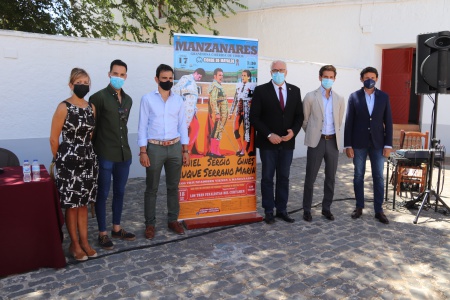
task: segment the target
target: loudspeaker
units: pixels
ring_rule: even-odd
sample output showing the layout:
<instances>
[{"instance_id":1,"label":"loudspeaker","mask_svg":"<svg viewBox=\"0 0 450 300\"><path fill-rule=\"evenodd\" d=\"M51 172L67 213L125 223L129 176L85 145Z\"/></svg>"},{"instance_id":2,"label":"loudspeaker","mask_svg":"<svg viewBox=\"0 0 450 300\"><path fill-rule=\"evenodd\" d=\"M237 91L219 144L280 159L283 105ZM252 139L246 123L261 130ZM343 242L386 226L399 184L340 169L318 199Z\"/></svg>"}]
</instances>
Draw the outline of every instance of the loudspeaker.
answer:
<instances>
[{"instance_id":1,"label":"loudspeaker","mask_svg":"<svg viewBox=\"0 0 450 300\"><path fill-rule=\"evenodd\" d=\"M431 94L436 92L450 94L450 51L450 33L447 31L432 33L417 35L416 57L416 94ZM438 64L440 60L442 64Z\"/></svg>"}]
</instances>

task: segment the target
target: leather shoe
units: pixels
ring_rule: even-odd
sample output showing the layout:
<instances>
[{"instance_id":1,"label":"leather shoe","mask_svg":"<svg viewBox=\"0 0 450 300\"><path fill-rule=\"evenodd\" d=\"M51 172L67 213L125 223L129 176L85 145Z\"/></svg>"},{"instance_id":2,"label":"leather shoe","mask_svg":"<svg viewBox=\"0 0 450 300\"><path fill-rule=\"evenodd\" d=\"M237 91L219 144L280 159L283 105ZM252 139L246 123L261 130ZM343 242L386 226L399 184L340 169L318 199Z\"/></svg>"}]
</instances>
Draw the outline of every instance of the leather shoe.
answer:
<instances>
[{"instance_id":1,"label":"leather shoe","mask_svg":"<svg viewBox=\"0 0 450 300\"><path fill-rule=\"evenodd\" d=\"M363 212L363 210L364 209L360 208L357 207L353 212L351 216L352 219L355 219L360 218Z\"/></svg>"},{"instance_id":2,"label":"leather shoe","mask_svg":"<svg viewBox=\"0 0 450 300\"><path fill-rule=\"evenodd\" d=\"M168 228L172 230L175 233L179 235L184 235L185 233L182 225L178 221L168 222Z\"/></svg>"},{"instance_id":3,"label":"leather shoe","mask_svg":"<svg viewBox=\"0 0 450 300\"><path fill-rule=\"evenodd\" d=\"M311 222L312 220L312 216L310 211L305 211L303 215L303 219L308 222Z\"/></svg>"},{"instance_id":4,"label":"leather shoe","mask_svg":"<svg viewBox=\"0 0 450 300\"><path fill-rule=\"evenodd\" d=\"M207 155L213 158L225 158L225 156L221 154L220 155L210 152L208 152Z\"/></svg>"},{"instance_id":5,"label":"leather shoe","mask_svg":"<svg viewBox=\"0 0 450 300\"><path fill-rule=\"evenodd\" d=\"M154 238L155 234L155 226L149 225L147 227L146 225L145 235L146 239L149 239L150 240Z\"/></svg>"},{"instance_id":6,"label":"leather shoe","mask_svg":"<svg viewBox=\"0 0 450 300\"><path fill-rule=\"evenodd\" d=\"M236 154L238 157L241 157L245 155L246 154L242 151L237 151Z\"/></svg>"},{"instance_id":7,"label":"leather shoe","mask_svg":"<svg viewBox=\"0 0 450 300\"><path fill-rule=\"evenodd\" d=\"M380 212L375 214L375 218L379 220L379 222L383 223L384 224L389 224L389 221L383 212Z\"/></svg>"},{"instance_id":8,"label":"leather shoe","mask_svg":"<svg viewBox=\"0 0 450 300\"><path fill-rule=\"evenodd\" d=\"M295 219L291 218L287 212L282 213L278 213L277 211L276 216L278 218L280 218L286 222L291 223L295 222Z\"/></svg>"},{"instance_id":9,"label":"leather shoe","mask_svg":"<svg viewBox=\"0 0 450 300\"><path fill-rule=\"evenodd\" d=\"M322 215L326 217L325 218L332 221L335 220L334 215L328 210L322 210Z\"/></svg>"},{"instance_id":10,"label":"leather shoe","mask_svg":"<svg viewBox=\"0 0 450 300\"><path fill-rule=\"evenodd\" d=\"M265 215L265 219L264 219L267 224L273 224L275 223L275 219L273 213L266 213Z\"/></svg>"}]
</instances>

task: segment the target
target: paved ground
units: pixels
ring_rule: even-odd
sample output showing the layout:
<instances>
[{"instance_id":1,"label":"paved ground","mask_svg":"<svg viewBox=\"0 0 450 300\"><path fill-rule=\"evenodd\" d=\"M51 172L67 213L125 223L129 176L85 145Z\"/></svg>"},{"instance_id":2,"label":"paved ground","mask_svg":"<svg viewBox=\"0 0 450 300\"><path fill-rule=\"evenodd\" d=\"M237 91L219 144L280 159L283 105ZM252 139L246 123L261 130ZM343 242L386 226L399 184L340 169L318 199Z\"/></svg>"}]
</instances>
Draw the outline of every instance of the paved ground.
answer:
<instances>
[{"instance_id":1,"label":"paved ground","mask_svg":"<svg viewBox=\"0 0 450 300\"><path fill-rule=\"evenodd\" d=\"M400 204L409 198L400 199L396 210L392 212L392 202L387 202L385 211L391 223L387 225L379 223L373 216L372 203L368 203L361 219L353 220L349 217L356 203L353 198L352 177L353 166L350 161L342 155L338 171L335 201L332 207L336 220L331 222L320 216L320 204L313 212L313 223L302 221L302 194L306 160L302 158L294 160L291 173L291 191L288 209L296 220L292 225L278 220L273 226L262 223L187 231L184 237L175 236L166 229L164 185L162 185L158 206L159 211L156 236L153 241L145 241L143 219L143 192L145 183L143 178L131 179L127 187L126 204L122 224L124 228L137 234L137 240L133 242L118 241L113 251L98 250L100 257L79 264L70 259L67 268L58 270L43 269L0 279L0 299L225 299L450 299L450 241L450 216L431 210L423 211L416 226L412 222L417 211L407 209ZM319 203L322 195L323 172L317 180L315 203ZM90 219L89 231L95 246L96 224L95 219ZM442 194L444 200L449 204L450 186L448 182ZM372 198L370 176L367 176L367 198ZM63 244L67 254L68 240ZM262 213L258 196L258 211ZM3 247L7 240L3 237Z\"/></svg>"}]
</instances>

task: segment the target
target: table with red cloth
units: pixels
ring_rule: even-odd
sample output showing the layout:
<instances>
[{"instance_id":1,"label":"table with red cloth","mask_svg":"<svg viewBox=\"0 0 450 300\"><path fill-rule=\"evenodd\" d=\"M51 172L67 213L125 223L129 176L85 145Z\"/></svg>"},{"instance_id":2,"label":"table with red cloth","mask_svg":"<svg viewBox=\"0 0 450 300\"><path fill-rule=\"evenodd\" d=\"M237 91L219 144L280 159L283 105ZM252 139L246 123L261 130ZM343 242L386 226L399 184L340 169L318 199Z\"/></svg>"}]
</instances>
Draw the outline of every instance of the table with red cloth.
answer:
<instances>
[{"instance_id":1,"label":"table with red cloth","mask_svg":"<svg viewBox=\"0 0 450 300\"><path fill-rule=\"evenodd\" d=\"M45 167L41 164L41 181L23 182L22 167L3 167L4 171L0 176L0 277L18 273L25 272L43 267L60 268L65 267L66 263L62 247L62 227L64 220L56 187Z\"/></svg>"}]
</instances>

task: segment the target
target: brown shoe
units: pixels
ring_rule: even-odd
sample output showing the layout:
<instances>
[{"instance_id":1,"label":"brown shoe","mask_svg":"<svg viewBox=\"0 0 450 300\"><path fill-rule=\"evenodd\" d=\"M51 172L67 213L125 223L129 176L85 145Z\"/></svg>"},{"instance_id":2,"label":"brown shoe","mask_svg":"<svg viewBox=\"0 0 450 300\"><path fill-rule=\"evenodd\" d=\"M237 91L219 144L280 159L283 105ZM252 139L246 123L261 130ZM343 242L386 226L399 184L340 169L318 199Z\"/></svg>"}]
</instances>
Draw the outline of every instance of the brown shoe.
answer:
<instances>
[{"instance_id":1,"label":"brown shoe","mask_svg":"<svg viewBox=\"0 0 450 300\"><path fill-rule=\"evenodd\" d=\"M91 245L89 245L85 247L81 246L81 247L88 257L91 258L97 257L97 253L94 249L89 246Z\"/></svg>"},{"instance_id":2,"label":"brown shoe","mask_svg":"<svg viewBox=\"0 0 450 300\"><path fill-rule=\"evenodd\" d=\"M180 235L184 235L185 233L183 227L180 222L177 221L173 221L168 223L168 228L172 230L175 233Z\"/></svg>"},{"instance_id":3,"label":"brown shoe","mask_svg":"<svg viewBox=\"0 0 450 300\"><path fill-rule=\"evenodd\" d=\"M381 223L385 224L389 224L389 221L383 212L380 212L375 214L375 218L378 219Z\"/></svg>"},{"instance_id":4,"label":"brown shoe","mask_svg":"<svg viewBox=\"0 0 450 300\"><path fill-rule=\"evenodd\" d=\"M155 234L155 226L151 225L147 225L149 226L146 226L145 235L146 239L149 239L150 240L154 238Z\"/></svg>"},{"instance_id":5,"label":"brown shoe","mask_svg":"<svg viewBox=\"0 0 450 300\"><path fill-rule=\"evenodd\" d=\"M351 216L351 218L355 219L360 218L363 212L363 210L364 209L360 208L357 207L353 212Z\"/></svg>"}]
</instances>

